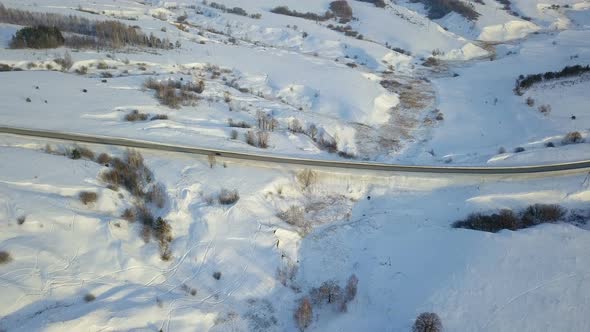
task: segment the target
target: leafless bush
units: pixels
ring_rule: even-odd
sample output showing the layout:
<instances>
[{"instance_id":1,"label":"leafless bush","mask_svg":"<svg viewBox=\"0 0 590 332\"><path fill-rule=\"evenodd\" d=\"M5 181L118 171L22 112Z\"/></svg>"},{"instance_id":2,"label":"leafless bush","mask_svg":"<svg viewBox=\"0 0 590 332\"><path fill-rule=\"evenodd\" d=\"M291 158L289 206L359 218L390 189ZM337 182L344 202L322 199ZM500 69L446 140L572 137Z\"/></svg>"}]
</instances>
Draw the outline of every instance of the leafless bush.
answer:
<instances>
[{"instance_id":1,"label":"leafless bush","mask_svg":"<svg viewBox=\"0 0 590 332\"><path fill-rule=\"evenodd\" d=\"M54 63L55 62L61 66L63 71L66 71L70 69L73 65L73 60L69 52L67 50L64 54L63 58L60 58L54 59Z\"/></svg>"},{"instance_id":2,"label":"leafless bush","mask_svg":"<svg viewBox=\"0 0 590 332\"><path fill-rule=\"evenodd\" d=\"M564 208L556 204L535 204L530 206L529 206L523 211L521 216L522 224L521 228L537 225L543 223L551 223L563 220L567 212Z\"/></svg>"},{"instance_id":3,"label":"leafless bush","mask_svg":"<svg viewBox=\"0 0 590 332\"><path fill-rule=\"evenodd\" d=\"M131 112L125 115L125 120L128 121L132 122L139 121L146 121L148 118L148 114L142 113L141 113L137 110L132 110Z\"/></svg>"},{"instance_id":4,"label":"leafless bush","mask_svg":"<svg viewBox=\"0 0 590 332\"><path fill-rule=\"evenodd\" d=\"M425 312L420 314L417 318L412 328L412 332L441 332L443 328L442 323L439 317L436 313Z\"/></svg>"},{"instance_id":5,"label":"leafless bush","mask_svg":"<svg viewBox=\"0 0 590 332\"><path fill-rule=\"evenodd\" d=\"M172 108L177 108L182 105L187 106L199 99L197 94L203 93L204 88L204 83L200 82L196 84L190 83L184 83L181 81L170 80L162 81L158 81L152 78L148 78L144 83L144 88L155 90L155 96L161 103Z\"/></svg>"},{"instance_id":6,"label":"leafless bush","mask_svg":"<svg viewBox=\"0 0 590 332\"><path fill-rule=\"evenodd\" d=\"M527 97L526 99L526 103L529 107L533 107L535 103L535 100L531 97Z\"/></svg>"},{"instance_id":7,"label":"leafless bush","mask_svg":"<svg viewBox=\"0 0 590 332\"><path fill-rule=\"evenodd\" d=\"M26 216L24 215L22 215L18 217L17 220L17 224L20 225L24 224L26 220Z\"/></svg>"},{"instance_id":8,"label":"leafless bush","mask_svg":"<svg viewBox=\"0 0 590 332\"><path fill-rule=\"evenodd\" d=\"M306 297L302 299L294 314L294 318L299 329L303 331L310 326L313 318L313 312L312 305L309 299Z\"/></svg>"},{"instance_id":9,"label":"leafless bush","mask_svg":"<svg viewBox=\"0 0 590 332\"><path fill-rule=\"evenodd\" d=\"M218 271L217 271L215 272L214 272L212 276L213 276L214 279L219 280L220 280L222 273Z\"/></svg>"},{"instance_id":10,"label":"leafless bush","mask_svg":"<svg viewBox=\"0 0 590 332\"><path fill-rule=\"evenodd\" d=\"M277 215L277 217L289 224L295 226L304 226L306 222L305 219L305 212L303 208L295 205L291 205L287 210L279 212Z\"/></svg>"},{"instance_id":11,"label":"leafless bush","mask_svg":"<svg viewBox=\"0 0 590 332\"><path fill-rule=\"evenodd\" d=\"M283 265L277 269L277 278L282 285L286 287L288 283L293 281L296 275L299 267L291 262L287 262L289 263Z\"/></svg>"},{"instance_id":12,"label":"leafless bush","mask_svg":"<svg viewBox=\"0 0 590 332\"><path fill-rule=\"evenodd\" d=\"M9 252L5 251L0 251L0 264L6 264L12 261L13 259Z\"/></svg>"},{"instance_id":13,"label":"leafless bush","mask_svg":"<svg viewBox=\"0 0 590 332\"><path fill-rule=\"evenodd\" d=\"M97 201L98 197L97 193L93 192L85 191L83 191L78 194L80 200L84 205L88 205L90 203L94 203Z\"/></svg>"},{"instance_id":14,"label":"leafless bush","mask_svg":"<svg viewBox=\"0 0 590 332\"><path fill-rule=\"evenodd\" d=\"M130 208L126 208L121 215L121 218L129 222L134 222L136 218L136 214L135 210Z\"/></svg>"},{"instance_id":15,"label":"leafless bush","mask_svg":"<svg viewBox=\"0 0 590 332\"><path fill-rule=\"evenodd\" d=\"M230 134L230 138L234 140L238 138L238 134L237 130L231 130Z\"/></svg>"},{"instance_id":16,"label":"leafless bush","mask_svg":"<svg viewBox=\"0 0 590 332\"><path fill-rule=\"evenodd\" d=\"M462 228L490 232L494 233L505 229L512 230L516 230L530 227L544 223L554 223L565 219L568 211L564 208L555 204L533 204L517 214L509 210L504 209L499 211L499 213L493 213L488 215L481 213L475 213L471 214L464 220L453 223L453 228Z\"/></svg>"},{"instance_id":17,"label":"leafless bush","mask_svg":"<svg viewBox=\"0 0 590 332\"><path fill-rule=\"evenodd\" d=\"M256 115L258 128L265 131L274 131L278 126L278 121L270 114L261 111L257 111Z\"/></svg>"},{"instance_id":18,"label":"leafless bush","mask_svg":"<svg viewBox=\"0 0 590 332\"><path fill-rule=\"evenodd\" d=\"M485 231L494 233L504 229L515 230L519 228L519 219L517 215L510 210L504 209L498 213L487 215L480 213L472 213L464 220L455 222L453 225L454 228L462 228Z\"/></svg>"},{"instance_id":19,"label":"leafless bush","mask_svg":"<svg viewBox=\"0 0 590 332\"><path fill-rule=\"evenodd\" d=\"M321 149L325 150L331 153L338 151L337 145L337 141L334 138L330 137L326 137L322 136L316 141L318 145Z\"/></svg>"},{"instance_id":20,"label":"leafless bush","mask_svg":"<svg viewBox=\"0 0 590 332\"><path fill-rule=\"evenodd\" d=\"M214 154L209 154L208 157L208 161L210 168L213 168L216 164L216 159Z\"/></svg>"},{"instance_id":21,"label":"leafless bush","mask_svg":"<svg viewBox=\"0 0 590 332\"><path fill-rule=\"evenodd\" d=\"M230 127L245 128L249 128L252 126L244 121L234 122L232 118L229 118L228 120L228 124Z\"/></svg>"},{"instance_id":22,"label":"leafless bush","mask_svg":"<svg viewBox=\"0 0 590 332\"><path fill-rule=\"evenodd\" d=\"M105 182L117 186L121 186L128 190L133 195L139 198L144 197L144 188L152 179L151 171L143 164L143 157L137 151L129 150L124 160L117 158L112 158L110 164L110 169L100 174L100 178Z\"/></svg>"},{"instance_id":23,"label":"leafless bush","mask_svg":"<svg viewBox=\"0 0 590 332\"><path fill-rule=\"evenodd\" d=\"M218 203L224 205L230 205L236 203L240 198L239 194L237 190L232 190L222 189L219 194L218 197Z\"/></svg>"},{"instance_id":24,"label":"leafless bush","mask_svg":"<svg viewBox=\"0 0 590 332\"><path fill-rule=\"evenodd\" d=\"M567 134L566 134L562 141L562 144L570 144L581 143L584 141L582 136L580 132L576 131L574 131Z\"/></svg>"},{"instance_id":25,"label":"leafless bush","mask_svg":"<svg viewBox=\"0 0 590 332\"><path fill-rule=\"evenodd\" d=\"M314 124L310 124L308 127L307 131L307 135L313 140L315 141L316 138L318 133L318 129L316 125Z\"/></svg>"},{"instance_id":26,"label":"leafless bush","mask_svg":"<svg viewBox=\"0 0 590 332\"><path fill-rule=\"evenodd\" d=\"M108 154L104 153L102 153L96 158L96 162L100 164L106 164L110 162L111 158Z\"/></svg>"},{"instance_id":27,"label":"leafless bush","mask_svg":"<svg viewBox=\"0 0 590 332\"><path fill-rule=\"evenodd\" d=\"M80 75L84 75L87 74L88 69L89 68L85 66L81 66L75 70L76 73Z\"/></svg>"},{"instance_id":28,"label":"leafless bush","mask_svg":"<svg viewBox=\"0 0 590 332\"><path fill-rule=\"evenodd\" d=\"M259 131L257 132L258 146L260 148L268 148L269 134L268 132L264 131Z\"/></svg>"},{"instance_id":29,"label":"leafless bush","mask_svg":"<svg viewBox=\"0 0 590 332\"><path fill-rule=\"evenodd\" d=\"M335 0L337 1L332 1L329 6L330 9L335 15L336 16L340 18L340 23L344 23L349 22L352 18L353 13L352 9L346 0Z\"/></svg>"},{"instance_id":30,"label":"leafless bush","mask_svg":"<svg viewBox=\"0 0 590 332\"><path fill-rule=\"evenodd\" d=\"M76 146L70 152L70 158L73 159L78 159L82 158L90 160L94 160L94 153L90 149L82 147Z\"/></svg>"},{"instance_id":31,"label":"leafless bush","mask_svg":"<svg viewBox=\"0 0 590 332\"><path fill-rule=\"evenodd\" d=\"M293 133L303 133L304 131L302 126L299 120L298 119L294 119L289 122L288 129Z\"/></svg>"},{"instance_id":32,"label":"leafless bush","mask_svg":"<svg viewBox=\"0 0 590 332\"><path fill-rule=\"evenodd\" d=\"M256 135L254 131L249 131L244 135L246 136L246 140L247 144L254 146L258 146L257 145Z\"/></svg>"},{"instance_id":33,"label":"leafless bush","mask_svg":"<svg viewBox=\"0 0 590 332\"><path fill-rule=\"evenodd\" d=\"M338 303L342 300L342 290L340 286L333 280L329 280L324 282L319 288L312 288L310 291L310 296L311 300L314 305L318 305Z\"/></svg>"},{"instance_id":34,"label":"leafless bush","mask_svg":"<svg viewBox=\"0 0 590 332\"><path fill-rule=\"evenodd\" d=\"M97 65L97 69L101 70L105 70L109 68L106 62L102 61L100 61Z\"/></svg>"},{"instance_id":35,"label":"leafless bush","mask_svg":"<svg viewBox=\"0 0 590 332\"><path fill-rule=\"evenodd\" d=\"M170 225L167 221L160 217L159 216L152 226L152 232L154 236L158 242L160 251L160 256L162 260L166 261L170 259L171 255L170 251L169 246L172 241L172 229Z\"/></svg>"},{"instance_id":36,"label":"leafless bush","mask_svg":"<svg viewBox=\"0 0 590 332\"><path fill-rule=\"evenodd\" d=\"M546 104L538 106L538 110L539 112L546 115L550 113L551 111L551 106L547 104Z\"/></svg>"},{"instance_id":37,"label":"leafless bush","mask_svg":"<svg viewBox=\"0 0 590 332\"><path fill-rule=\"evenodd\" d=\"M358 284L358 278L353 273L349 278L346 285L344 295L344 300L345 302L349 302L353 300L356 297Z\"/></svg>"},{"instance_id":38,"label":"leafless bush","mask_svg":"<svg viewBox=\"0 0 590 332\"><path fill-rule=\"evenodd\" d=\"M153 184L147 192L145 198L146 202L151 203L155 205L159 208L163 208L167 200L166 190L165 189L164 185L160 183L156 183L158 184Z\"/></svg>"},{"instance_id":39,"label":"leafless bush","mask_svg":"<svg viewBox=\"0 0 590 332\"><path fill-rule=\"evenodd\" d=\"M153 116L150 119L150 121L163 120L167 120L168 118L169 117L165 114L157 114Z\"/></svg>"},{"instance_id":40,"label":"leafless bush","mask_svg":"<svg viewBox=\"0 0 590 332\"><path fill-rule=\"evenodd\" d=\"M317 182L318 178L318 174L314 171L310 169L304 169L296 174L296 177L297 181L302 188L304 190L305 190L309 188Z\"/></svg>"},{"instance_id":41,"label":"leafless bush","mask_svg":"<svg viewBox=\"0 0 590 332\"><path fill-rule=\"evenodd\" d=\"M84 301L87 302L91 302L95 300L96 298L93 294L89 293L84 296Z\"/></svg>"}]
</instances>

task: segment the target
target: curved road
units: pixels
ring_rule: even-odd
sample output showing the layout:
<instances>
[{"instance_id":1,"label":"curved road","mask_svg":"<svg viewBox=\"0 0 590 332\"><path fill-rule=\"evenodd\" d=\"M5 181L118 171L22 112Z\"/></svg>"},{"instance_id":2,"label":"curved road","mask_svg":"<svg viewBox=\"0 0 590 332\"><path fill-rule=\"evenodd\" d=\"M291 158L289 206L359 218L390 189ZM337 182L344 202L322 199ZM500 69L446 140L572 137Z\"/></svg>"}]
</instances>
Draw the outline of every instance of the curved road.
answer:
<instances>
[{"instance_id":1,"label":"curved road","mask_svg":"<svg viewBox=\"0 0 590 332\"><path fill-rule=\"evenodd\" d=\"M490 167L421 166L402 165L352 161L338 161L297 158L259 154L236 152L214 149L191 147L131 139L90 135L11 127L0 126L0 133L31 137L64 140L96 144L121 146L126 147L193 154L206 155L213 155L227 158L286 164L291 164L314 167L327 167L348 169L382 171L449 174L488 174L495 175L526 174L590 169L590 160L543 165L527 166Z\"/></svg>"}]
</instances>

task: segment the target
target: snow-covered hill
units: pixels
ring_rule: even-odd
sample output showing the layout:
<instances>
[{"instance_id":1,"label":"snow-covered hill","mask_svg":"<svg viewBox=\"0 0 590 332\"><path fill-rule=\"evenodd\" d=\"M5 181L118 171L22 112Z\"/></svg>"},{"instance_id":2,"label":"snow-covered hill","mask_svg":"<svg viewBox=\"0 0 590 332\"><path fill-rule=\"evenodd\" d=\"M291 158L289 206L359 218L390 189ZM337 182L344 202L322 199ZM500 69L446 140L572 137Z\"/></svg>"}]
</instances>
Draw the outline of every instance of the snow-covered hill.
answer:
<instances>
[{"instance_id":1,"label":"snow-covered hill","mask_svg":"<svg viewBox=\"0 0 590 332\"><path fill-rule=\"evenodd\" d=\"M0 331L298 331L409 331L420 312L435 312L447 331L584 331L590 328L588 228L590 194L587 174L580 172L512 178L371 173L329 169L307 170L296 167L142 151L143 158L117 147L89 146L0 135ZM4 0L0 9L0 125L131 138L193 146L297 157L443 165L532 165L586 159L590 156L588 103L590 51L590 4L581 0L455 1L456 10L447 13L432 0L366 1L347 0L343 10L328 0L272 0L166 1ZM565 210L547 224L521 229L509 226L497 233L451 228L474 211L505 217L509 208L522 220L526 206L557 203ZM13 36L37 15L17 11L76 16L77 29L63 31L65 46L50 49L10 48ZM311 298L313 310L305 327L293 317L303 298ZM105 25L93 36L96 21L119 21Z\"/></svg>"}]
</instances>

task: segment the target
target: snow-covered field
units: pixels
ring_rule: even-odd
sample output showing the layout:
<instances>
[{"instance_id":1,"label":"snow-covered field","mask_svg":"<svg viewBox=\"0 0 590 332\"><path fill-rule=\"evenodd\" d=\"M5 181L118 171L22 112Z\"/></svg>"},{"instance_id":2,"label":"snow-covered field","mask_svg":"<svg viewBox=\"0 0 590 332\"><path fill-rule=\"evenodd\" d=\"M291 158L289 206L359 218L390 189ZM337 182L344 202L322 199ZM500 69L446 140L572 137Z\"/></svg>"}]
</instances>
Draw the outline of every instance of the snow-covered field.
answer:
<instances>
[{"instance_id":1,"label":"snow-covered field","mask_svg":"<svg viewBox=\"0 0 590 332\"><path fill-rule=\"evenodd\" d=\"M446 331L585 331L590 329L590 273L589 180L586 171L513 177L498 176L398 174L320 168L309 174L297 167L143 151L150 182L163 184L165 204L148 201L147 210L169 222L171 239L154 238L139 221L127 221L122 215L146 198L123 188L113 188L103 177L116 163L67 158L72 143L0 135L0 331L298 331L293 315L301 299L328 280L344 287L351 274L358 278L358 292L345 306L314 304L310 331L409 331L420 312L437 312ZM348 0L354 18L346 24L334 19L319 21L271 13L278 6L321 15L330 8L331 0L219 0L228 8L238 7L260 18L232 14L200 1L167 1L3 0L5 7L80 16L93 20L115 19L181 45L168 50L127 47L116 49L9 49L11 38L22 26L0 22L0 68L11 68L0 73L0 125L121 137L247 152L324 159L353 159L420 165L531 165L588 159L590 73L540 82L516 94L514 90L518 76L559 71L566 66L590 64L590 3L580 0L511 0L508 8L494 0L467 1L480 16L473 22L454 12L433 20L421 1L386 1L384 9L367 2ZM536 203L557 204L577 213L577 223L551 223L515 231L492 233L452 228L451 223L477 211L519 210ZM163 105L145 84L148 79L204 83L197 100L176 108ZM94 152L125 158L124 148L86 145ZM268 147L248 143L248 133L268 133ZM221 204L217 198L234 190L240 195L234 204ZM74 60L71 68L62 71L57 61L68 52ZM80 192L97 193L96 200L83 204ZM581 139L566 145L565 136L579 131ZM136 111L137 121L126 121Z\"/></svg>"}]
</instances>

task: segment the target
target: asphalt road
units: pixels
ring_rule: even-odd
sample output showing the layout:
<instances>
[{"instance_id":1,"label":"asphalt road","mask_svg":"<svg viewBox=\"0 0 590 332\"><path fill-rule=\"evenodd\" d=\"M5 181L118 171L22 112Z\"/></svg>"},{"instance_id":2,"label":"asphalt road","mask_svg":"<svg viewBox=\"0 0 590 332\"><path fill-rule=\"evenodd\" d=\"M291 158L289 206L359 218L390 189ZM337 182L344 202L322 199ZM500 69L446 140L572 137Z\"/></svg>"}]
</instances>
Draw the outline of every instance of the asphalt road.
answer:
<instances>
[{"instance_id":1,"label":"asphalt road","mask_svg":"<svg viewBox=\"0 0 590 332\"><path fill-rule=\"evenodd\" d=\"M434 166L425 166L403 165L353 161L322 160L276 156L265 154L237 152L222 150L193 147L122 138L100 136L22 128L0 126L0 133L31 137L63 140L88 143L173 152L203 155L214 155L218 157L282 164L291 164L312 167L325 167L345 169L381 171L423 173L452 174L485 174L502 175L568 171L590 169L590 160L543 165L525 166L493 167Z\"/></svg>"}]
</instances>

